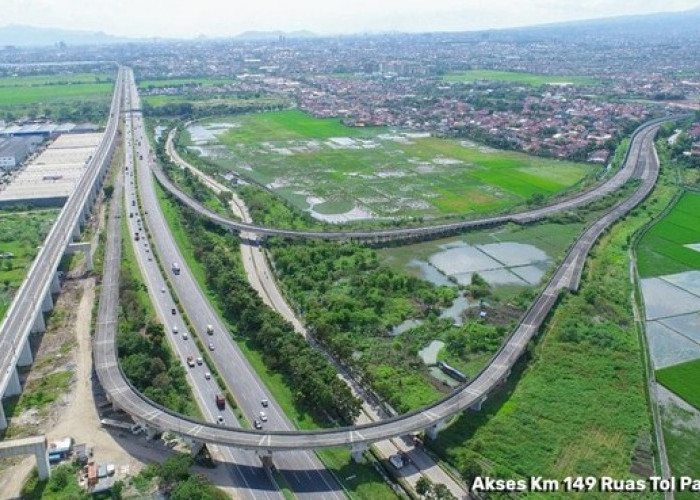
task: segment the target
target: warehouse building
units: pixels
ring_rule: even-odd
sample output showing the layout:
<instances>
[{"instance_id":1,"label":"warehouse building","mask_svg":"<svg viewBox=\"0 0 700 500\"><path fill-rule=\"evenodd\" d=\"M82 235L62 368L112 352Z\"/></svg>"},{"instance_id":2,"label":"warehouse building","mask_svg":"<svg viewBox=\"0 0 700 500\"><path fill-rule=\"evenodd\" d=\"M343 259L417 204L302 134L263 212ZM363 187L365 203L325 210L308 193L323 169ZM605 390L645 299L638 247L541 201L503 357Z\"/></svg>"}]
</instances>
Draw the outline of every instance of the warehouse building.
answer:
<instances>
[{"instance_id":1,"label":"warehouse building","mask_svg":"<svg viewBox=\"0 0 700 500\"><path fill-rule=\"evenodd\" d=\"M43 140L39 137L33 137L14 137L7 139L0 139L0 169L7 171L16 169L23 163L26 158L36 150Z\"/></svg>"}]
</instances>

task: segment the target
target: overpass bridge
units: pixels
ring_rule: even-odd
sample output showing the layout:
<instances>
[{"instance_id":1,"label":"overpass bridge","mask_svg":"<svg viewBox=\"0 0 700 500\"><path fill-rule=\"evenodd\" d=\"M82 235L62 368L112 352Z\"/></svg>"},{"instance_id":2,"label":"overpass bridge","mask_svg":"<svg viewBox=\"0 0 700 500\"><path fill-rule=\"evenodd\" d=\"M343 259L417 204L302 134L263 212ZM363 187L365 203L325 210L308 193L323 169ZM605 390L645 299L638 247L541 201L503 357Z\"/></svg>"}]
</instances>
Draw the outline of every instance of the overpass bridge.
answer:
<instances>
[{"instance_id":1,"label":"overpass bridge","mask_svg":"<svg viewBox=\"0 0 700 500\"><path fill-rule=\"evenodd\" d=\"M155 161L152 172L164 189L192 210L219 225L233 231L253 233L262 236L275 236L291 238L367 241L372 242L437 236L451 234L464 230L485 228L511 222L523 224L540 220L557 213L581 207L615 192L631 178L636 164L634 156L638 154L631 145L623 162L622 168L606 181L580 193L560 200L550 205L515 213L449 223L409 228L384 229L360 231L345 230L333 231L320 231L285 229L247 223L225 217L210 210L179 189ZM636 137L649 127L664 122L666 118L660 118L645 123L633 132L631 144L634 144Z\"/></svg>"},{"instance_id":2,"label":"overpass bridge","mask_svg":"<svg viewBox=\"0 0 700 500\"><path fill-rule=\"evenodd\" d=\"M594 190L552 206L504 217L508 220L527 222L558 211L576 207L616 190L631 178L640 179L640 184L629 198L619 202L597 221L588 227L574 243L542 292L522 317L518 326L482 370L473 379L434 404L384 421L359 426L309 431L256 431L217 425L192 419L156 404L135 389L125 377L118 363L116 347L116 313L119 258L105 258L105 277L109 272L109 290L103 289L94 348L94 358L98 377L113 405L125 411L152 431L171 431L195 443L212 443L269 453L273 451L310 449L329 447L350 447L357 458L371 443L417 431L425 431L433 437L451 416L468 409L479 409L489 394L505 381L528 344L536 335L557 301L561 290L577 290L586 257L601 234L645 199L652 190L658 177L659 165L653 143L654 136L663 120L655 120L640 127L635 133L623 168L610 180ZM154 173L160 182L181 201L212 220L231 229L255 232L259 234L293 237L338 238L375 237L377 233L392 236L407 233L439 231L446 227L453 230L506 221L496 218L452 224L439 228L418 228L359 233L353 232L318 233L267 228L228 220L208 211L175 188L161 171L156 169Z\"/></svg>"},{"instance_id":3,"label":"overpass bridge","mask_svg":"<svg viewBox=\"0 0 700 500\"><path fill-rule=\"evenodd\" d=\"M88 163L84 172L64 206L38 253L3 320L0 326L0 395L4 397L18 394L22 391L16 366L28 366L33 362L29 339L30 334L46 330L43 314L53 308L53 295L60 291L57 269L63 254L74 249L71 244L79 235L96 200L110 164L117 134L124 76L124 70L120 67L116 78L109 119L102 139ZM0 429L7 428L7 419L0 403Z\"/></svg>"}]
</instances>

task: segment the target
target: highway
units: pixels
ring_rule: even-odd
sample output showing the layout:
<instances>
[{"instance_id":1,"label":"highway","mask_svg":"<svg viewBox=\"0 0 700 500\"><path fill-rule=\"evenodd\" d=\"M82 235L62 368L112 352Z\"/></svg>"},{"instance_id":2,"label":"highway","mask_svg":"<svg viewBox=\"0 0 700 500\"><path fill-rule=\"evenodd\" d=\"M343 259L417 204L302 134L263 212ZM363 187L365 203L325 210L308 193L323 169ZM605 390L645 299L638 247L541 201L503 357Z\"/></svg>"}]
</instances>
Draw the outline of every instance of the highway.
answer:
<instances>
[{"instance_id":1,"label":"highway","mask_svg":"<svg viewBox=\"0 0 700 500\"><path fill-rule=\"evenodd\" d=\"M283 431L267 428L260 431L239 429L208 424L184 417L153 403L133 389L120 373L113 351L102 353L96 358L97 370L104 387L116 405L158 429L166 429L202 441L251 449L276 451L362 445L436 426L465 409L479 405L490 392L507 378L512 367L536 334L557 300L561 289L577 289L586 258L596 240L611 225L640 203L652 190L658 176L659 167L653 144L653 138L662 120L656 120L645 125L635 132L624 167L612 179L598 188L602 192L609 192L620 187L625 180L634 177L641 179L641 183L629 198L618 203L579 237L540 295L524 315L519 325L476 377L441 400L424 408L376 423L359 426L315 431ZM520 218L540 217L542 213L554 213L552 206L520 214ZM558 205L560 211L583 203L580 196ZM603 195L593 192L583 194L589 201ZM234 359L231 365L238 365L239 359ZM243 230L256 230L248 225ZM151 177L143 174L146 180Z\"/></svg>"},{"instance_id":2,"label":"highway","mask_svg":"<svg viewBox=\"0 0 700 500\"><path fill-rule=\"evenodd\" d=\"M206 208L183 192L170 181L158 164L152 164L154 174L161 185L181 202L199 214L222 226L235 231L252 233L262 236L278 236L292 238L343 240L347 239L377 241L375 240L411 238L432 235L450 234L461 230L483 228L510 222L525 223L540 220L557 213L586 205L616 191L630 179L633 173L634 162L625 161L620 169L606 181L594 187L570 197L558 201L550 205L516 213L457 222L410 228L357 231L317 231L274 228L235 220L224 217ZM657 119L646 123L638 128L633 134L633 139L647 127L665 120ZM633 153L631 147L627 155Z\"/></svg>"},{"instance_id":3,"label":"highway","mask_svg":"<svg viewBox=\"0 0 700 500\"><path fill-rule=\"evenodd\" d=\"M136 148L136 173L139 196L144 212L143 216L155 247L147 253L155 251L169 270L173 262L180 263L181 273L176 276L170 271L168 277L186 314L194 327L195 333L208 348L219 372L226 382L241 409L252 424L255 419L260 419L260 412L264 412L268 421L261 423L266 428L282 431L292 431L296 428L285 415L227 331L224 324L212 307L186 265L171 234L157 198L149 164L152 156L143 120L139 112L132 115L134 141ZM297 497L313 499L345 497L340 486L314 453L309 450L276 455L273 462ZM153 283L158 294L165 285L155 264L147 270L148 281ZM139 99L132 72L128 71L129 93L133 108L138 109ZM180 333L178 343L192 345L192 339L185 341ZM171 298L164 310L169 312L175 305ZM183 322L177 321L178 330L186 328ZM207 333L208 325L213 325L213 336ZM215 408L213 394L209 404ZM268 400L267 407L262 406L262 400ZM227 425L235 425L226 417Z\"/></svg>"},{"instance_id":4,"label":"highway","mask_svg":"<svg viewBox=\"0 0 700 500\"><path fill-rule=\"evenodd\" d=\"M104 176L114 148L118 127L122 87L121 83L125 73L120 69L117 74L108 122L101 141L88 162L83 174L77 183L73 192L66 202L27 273L26 277L16 294L0 327L0 394L4 394L23 347L27 344L29 334L36 319L41 313L46 296L50 299L50 288L55 279L58 266L67 246L74 238L76 228L83 220L84 209L94 201L99 184Z\"/></svg>"},{"instance_id":5,"label":"highway","mask_svg":"<svg viewBox=\"0 0 700 500\"><path fill-rule=\"evenodd\" d=\"M188 381L202 414L208 422L216 423L220 416L227 425L240 426L229 404L221 411L215 404L215 395L225 393L211 375L211 370L203 359L201 365L196 361L194 367L188 367L186 361L189 355L195 360L202 357L181 315L171 315L172 309L177 307L150 248L142 221L143 216L138 203L134 173L133 136L133 122L141 119L134 117L135 113L127 113L124 137L126 188L124 192L124 204L126 208L128 232L134 252L156 313L166 330L166 335L176 359L186 368ZM253 452L230 447L209 446L210 452L217 461L227 467L231 483L217 485L234 489L237 498L256 499L283 499L278 487L262 466L259 457ZM118 283L120 247L111 242L121 240L121 226L119 222L121 203L114 203L110 217L107 240L111 245L106 251L104 283ZM104 309L100 300L100 314L112 314L117 308L118 293L106 295ZM111 329L99 335L105 338L116 335L116 322L110 322ZM125 106L128 110L132 104L127 93ZM115 187L115 201L120 196ZM135 234L139 234L139 240L135 241ZM206 373L210 374L209 378L204 377Z\"/></svg>"}]
</instances>

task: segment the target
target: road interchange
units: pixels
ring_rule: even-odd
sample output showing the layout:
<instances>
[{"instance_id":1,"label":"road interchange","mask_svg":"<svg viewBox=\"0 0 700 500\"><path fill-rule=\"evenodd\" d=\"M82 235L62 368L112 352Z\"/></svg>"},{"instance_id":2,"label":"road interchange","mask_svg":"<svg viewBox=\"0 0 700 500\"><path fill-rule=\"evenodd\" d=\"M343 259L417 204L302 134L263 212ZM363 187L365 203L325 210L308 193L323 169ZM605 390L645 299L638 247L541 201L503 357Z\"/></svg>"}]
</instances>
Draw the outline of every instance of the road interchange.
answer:
<instances>
[{"instance_id":1,"label":"road interchange","mask_svg":"<svg viewBox=\"0 0 700 500\"><path fill-rule=\"evenodd\" d=\"M560 211L577 207L617 190L632 177L642 180L629 198L618 203L597 221L586 229L573 245L543 291L524 315L519 325L482 371L469 382L436 403L412 412L376 423L359 426L313 431L256 431L222 427L197 421L177 414L150 401L133 388L123 376L116 361L116 352L107 350L96 358L96 365L103 384L117 406L145 421L156 429L172 431L197 441L268 451L297 450L344 446L361 449L370 443L420 430L435 430L450 417L468 408L478 408L485 398L509 376L512 367L524 351L528 343L537 333L563 290L577 290L586 257L597 240L605 230L644 200L654 187L658 175L659 167L653 144L654 136L664 118L647 123L635 132L623 168L608 181L596 189L551 206L512 215L440 226L433 233L430 228L399 229L374 232L332 232L330 238L349 238L391 237L408 233L431 234L512 221L526 222L538 219ZM234 229L269 235L313 237L325 237L316 232L304 232L267 228L227 220L205 209L175 188L158 167L152 164L155 177L181 201L213 221Z\"/></svg>"}]
</instances>

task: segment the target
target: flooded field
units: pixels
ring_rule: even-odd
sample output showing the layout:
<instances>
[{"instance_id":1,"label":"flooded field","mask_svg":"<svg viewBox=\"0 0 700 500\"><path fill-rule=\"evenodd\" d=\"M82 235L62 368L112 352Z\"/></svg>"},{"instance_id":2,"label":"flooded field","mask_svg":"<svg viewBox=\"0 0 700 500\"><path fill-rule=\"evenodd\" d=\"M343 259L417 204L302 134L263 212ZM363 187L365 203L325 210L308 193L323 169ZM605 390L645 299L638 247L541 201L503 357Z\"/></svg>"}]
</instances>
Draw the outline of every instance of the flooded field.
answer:
<instances>
[{"instance_id":1,"label":"flooded field","mask_svg":"<svg viewBox=\"0 0 700 500\"><path fill-rule=\"evenodd\" d=\"M653 278L643 279L641 283L645 306L647 336L652 360L655 370L684 362L700 358L700 271L680 273Z\"/></svg>"}]
</instances>

